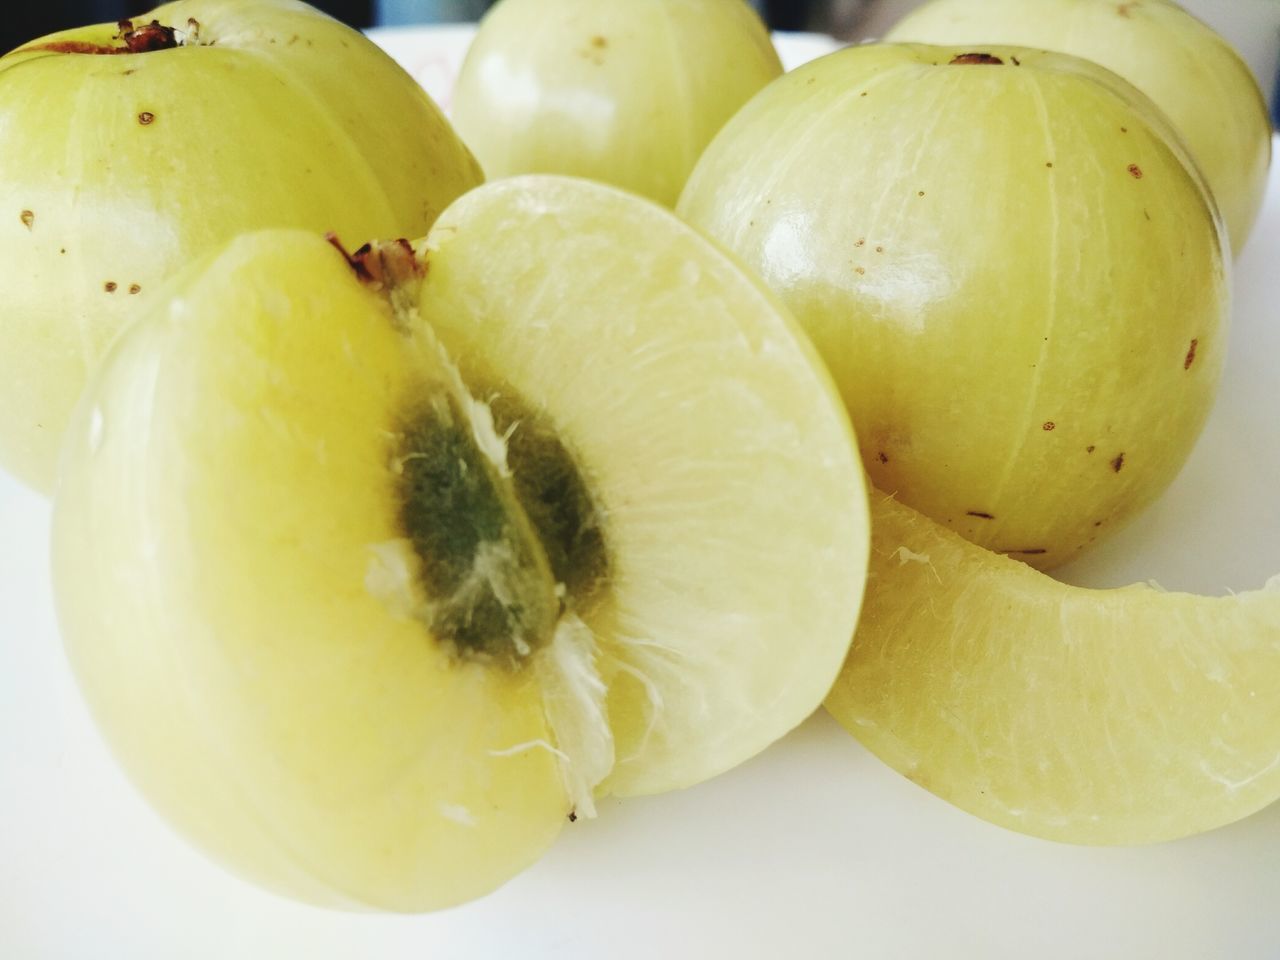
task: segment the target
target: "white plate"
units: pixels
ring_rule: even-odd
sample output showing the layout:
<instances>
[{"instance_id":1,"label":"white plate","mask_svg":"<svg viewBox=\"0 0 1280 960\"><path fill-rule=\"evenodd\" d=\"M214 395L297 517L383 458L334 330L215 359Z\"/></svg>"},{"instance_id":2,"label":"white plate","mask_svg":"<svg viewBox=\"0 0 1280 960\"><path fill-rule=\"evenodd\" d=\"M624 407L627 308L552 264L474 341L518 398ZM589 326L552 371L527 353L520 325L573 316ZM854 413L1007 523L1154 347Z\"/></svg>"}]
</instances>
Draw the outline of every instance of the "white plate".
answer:
<instances>
[{"instance_id":1,"label":"white plate","mask_svg":"<svg viewBox=\"0 0 1280 960\"><path fill-rule=\"evenodd\" d=\"M602 804L598 821L573 823L543 861L487 899L442 914L417 917L346 915L300 906L266 894L211 865L159 820L118 771L88 717L59 646L47 571L48 504L0 473L0 958L315 960L330 958L677 958L1118 958L1273 960L1280 955L1280 805L1209 835L1146 849L1088 849L1057 845L1009 833L959 812L888 770L822 715L755 760L707 785L665 797ZM1068 575L1076 582L1103 585L1153 578L1168 587L1216 592L1256 587L1280 569L1280 316L1280 174L1273 174L1262 220L1238 264L1231 352L1222 396L1191 462L1163 501Z\"/></svg>"}]
</instances>

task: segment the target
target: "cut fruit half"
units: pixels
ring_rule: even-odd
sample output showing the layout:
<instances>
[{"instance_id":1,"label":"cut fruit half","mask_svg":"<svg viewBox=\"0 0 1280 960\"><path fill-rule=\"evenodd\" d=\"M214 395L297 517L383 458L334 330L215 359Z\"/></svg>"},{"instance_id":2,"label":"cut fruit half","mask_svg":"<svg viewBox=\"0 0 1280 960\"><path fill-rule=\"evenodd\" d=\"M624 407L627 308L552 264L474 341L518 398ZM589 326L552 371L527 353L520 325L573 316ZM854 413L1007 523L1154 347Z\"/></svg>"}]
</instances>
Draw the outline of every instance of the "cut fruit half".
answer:
<instances>
[{"instance_id":1,"label":"cut fruit half","mask_svg":"<svg viewBox=\"0 0 1280 960\"><path fill-rule=\"evenodd\" d=\"M476 190L449 208L425 242L383 244L348 258L315 236L280 231L243 236L204 266L169 305L124 337L82 405L64 460L55 513L55 583L66 644L95 713L125 765L156 805L205 847L265 884L316 902L422 911L484 894L534 860L573 812L590 814L594 796L681 788L729 768L790 730L819 705L840 666L855 624L869 541L865 489L848 420L827 375L784 310L728 258L659 207L612 189L560 178L524 178Z\"/></svg>"},{"instance_id":2,"label":"cut fruit half","mask_svg":"<svg viewBox=\"0 0 1280 960\"><path fill-rule=\"evenodd\" d=\"M992 822L1033 835L1075 843L1130 844L1177 838L1234 822L1280 797L1280 577L1258 591L1222 598L1163 592L1145 584L1104 591L1063 585L1019 562L980 549L904 505L873 492L873 548L864 614L844 668L826 706L853 735L895 769L953 804Z\"/></svg>"}]
</instances>

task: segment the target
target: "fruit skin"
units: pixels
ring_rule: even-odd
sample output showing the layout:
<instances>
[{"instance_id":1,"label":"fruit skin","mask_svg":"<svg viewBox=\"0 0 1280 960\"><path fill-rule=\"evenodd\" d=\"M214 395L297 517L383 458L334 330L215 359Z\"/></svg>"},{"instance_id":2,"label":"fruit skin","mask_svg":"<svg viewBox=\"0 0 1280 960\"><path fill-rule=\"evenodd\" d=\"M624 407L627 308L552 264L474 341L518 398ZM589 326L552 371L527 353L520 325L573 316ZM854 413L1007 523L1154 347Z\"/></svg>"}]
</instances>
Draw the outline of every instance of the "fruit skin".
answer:
<instances>
[{"instance_id":1,"label":"fruit skin","mask_svg":"<svg viewBox=\"0 0 1280 960\"><path fill-rule=\"evenodd\" d=\"M1159 842L1202 832L1246 817L1280 798L1280 576L1261 589L1219 598L1168 592L1143 584L1108 590L1090 590L1061 584L1023 564L976 547L918 513L872 490L873 544L866 603L849 657L827 701L827 708L851 734L901 774L966 811L1016 831L1063 842L1110 845Z\"/></svg>"},{"instance_id":2,"label":"fruit skin","mask_svg":"<svg viewBox=\"0 0 1280 960\"><path fill-rule=\"evenodd\" d=\"M1168 116L1203 173L1223 215L1235 253L1241 249L1262 206L1271 154L1271 125L1263 95L1251 70L1229 43L1174 2L1155 0L935 0L911 12L887 33L885 40L950 45L980 43L1025 46L1080 56L1115 72L1147 95Z\"/></svg>"},{"instance_id":3,"label":"fruit skin","mask_svg":"<svg viewBox=\"0 0 1280 960\"><path fill-rule=\"evenodd\" d=\"M991 47L1003 64L951 63L965 49L889 44L849 48L802 67L768 86L727 125L703 156L682 197L677 212L743 258L791 306L834 374L854 421L872 483L981 544L1046 569L1069 559L1152 501L1180 469L1206 418L1222 371L1229 296L1225 235L1204 186L1148 101L1113 75L1076 57Z\"/></svg>"},{"instance_id":4,"label":"fruit skin","mask_svg":"<svg viewBox=\"0 0 1280 960\"><path fill-rule=\"evenodd\" d=\"M672 207L699 154L727 119L760 88L782 73L782 66L759 16L742 0L500 0L484 18L459 75L452 111L458 130L480 160L489 179L524 173L559 173L585 177L620 186Z\"/></svg>"},{"instance_id":5,"label":"fruit skin","mask_svg":"<svg viewBox=\"0 0 1280 960\"><path fill-rule=\"evenodd\" d=\"M184 834L246 876L286 894L323 905L413 911L439 908L486 893L537 858L582 801L568 775L607 754L584 787L623 795L689 786L751 756L811 714L831 685L855 625L868 543L865 491L849 423L826 372L783 308L734 262L665 210L612 188L554 178L520 178L474 190L445 212L418 251L428 266L413 280L375 294L332 247L308 233L270 231L240 236L178 281L171 298L119 337L85 394L68 434L54 511L54 583L64 644L95 718L134 782ZM395 492L412 467L399 442L428 385L457 374L478 409L495 410L496 396L521 397L570 447L602 511L609 578L600 600L580 609L533 564L524 580L586 623L595 650L561 670L557 636L521 666L456 655L424 618L411 566L395 564L408 534ZM506 446L513 477L526 468L514 458L522 423Z\"/></svg>"},{"instance_id":6,"label":"fruit skin","mask_svg":"<svg viewBox=\"0 0 1280 960\"><path fill-rule=\"evenodd\" d=\"M99 358L117 332L151 300L166 279L193 258L247 229L288 226L338 234L350 246L378 236L422 235L452 199L482 180L478 167L435 105L408 75L362 35L308 6L288 0L183 0L155 9L136 23L158 20L189 37L188 20L199 23L196 43L143 53L103 55L62 51L75 44L120 47L115 24L86 27L38 39L0 59L0 193L6 198L0 232L3 303L0 318L0 464L37 490L51 490L59 442L74 403Z\"/></svg>"}]
</instances>

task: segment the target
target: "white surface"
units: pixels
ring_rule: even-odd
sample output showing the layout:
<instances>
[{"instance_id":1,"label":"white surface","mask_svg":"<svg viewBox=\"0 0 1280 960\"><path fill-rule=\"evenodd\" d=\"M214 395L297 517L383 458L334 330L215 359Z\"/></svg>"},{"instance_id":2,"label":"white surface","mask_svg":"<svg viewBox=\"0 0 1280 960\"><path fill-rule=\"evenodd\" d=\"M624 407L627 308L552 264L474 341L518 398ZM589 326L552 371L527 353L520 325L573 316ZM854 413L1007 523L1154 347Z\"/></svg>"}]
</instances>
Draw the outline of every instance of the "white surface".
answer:
<instances>
[{"instance_id":1,"label":"white surface","mask_svg":"<svg viewBox=\"0 0 1280 960\"><path fill-rule=\"evenodd\" d=\"M1272 960L1280 955L1280 805L1210 835L1146 849L1089 849L1055 845L1006 832L958 812L885 768L822 715L754 761L709 784L663 798L603 803L599 820L572 824L543 861L487 899L436 916L392 917L329 913L280 900L221 872L172 833L124 780L88 719L58 642L48 577L47 504L0 473L0 957L10 960L56 958L226 960L489 958L819 958L1125 958ZM1237 268L1235 326L1223 395L1192 461L1164 501L1070 574L1075 581L1108 584L1153 577L1168 586L1211 591L1255 587L1280 569L1280 390L1279 385L1280 175L1273 175L1266 211Z\"/></svg>"}]
</instances>

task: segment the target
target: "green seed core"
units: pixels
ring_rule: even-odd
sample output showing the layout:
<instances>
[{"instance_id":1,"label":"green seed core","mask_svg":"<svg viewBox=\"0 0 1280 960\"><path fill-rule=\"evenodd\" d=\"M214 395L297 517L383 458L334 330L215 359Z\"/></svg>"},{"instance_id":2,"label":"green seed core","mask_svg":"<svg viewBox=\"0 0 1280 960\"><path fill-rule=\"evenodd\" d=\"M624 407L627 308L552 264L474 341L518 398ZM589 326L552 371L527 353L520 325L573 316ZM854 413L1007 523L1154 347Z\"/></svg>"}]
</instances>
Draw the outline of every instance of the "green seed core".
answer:
<instances>
[{"instance_id":1,"label":"green seed core","mask_svg":"<svg viewBox=\"0 0 1280 960\"><path fill-rule=\"evenodd\" d=\"M477 442L472 422L459 401L442 388L416 406L399 433L397 486L400 525L419 559L421 583L429 600L427 620L432 634L460 657L487 660L515 668L549 641L564 607L584 611L597 599L609 568L597 510L574 458L549 423L508 390L495 395L489 406L496 435L506 438L507 476Z\"/></svg>"}]
</instances>

